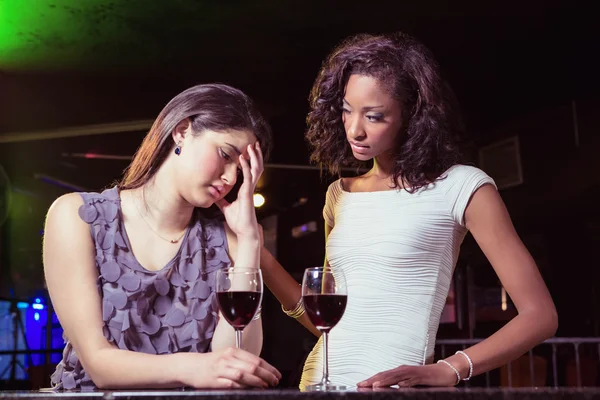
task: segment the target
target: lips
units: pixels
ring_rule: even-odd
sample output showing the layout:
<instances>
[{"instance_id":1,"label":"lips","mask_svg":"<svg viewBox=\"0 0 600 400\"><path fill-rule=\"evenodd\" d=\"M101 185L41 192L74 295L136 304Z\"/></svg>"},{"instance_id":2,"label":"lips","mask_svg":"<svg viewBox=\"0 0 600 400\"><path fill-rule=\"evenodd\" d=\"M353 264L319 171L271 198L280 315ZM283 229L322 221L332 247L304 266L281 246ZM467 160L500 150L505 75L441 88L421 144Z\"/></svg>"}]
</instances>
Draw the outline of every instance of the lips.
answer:
<instances>
[{"instance_id":1,"label":"lips","mask_svg":"<svg viewBox=\"0 0 600 400\"><path fill-rule=\"evenodd\" d=\"M210 193L214 198L218 198L217 199L221 197L221 192L218 187L212 186L212 185L208 187L209 194Z\"/></svg>"},{"instance_id":2,"label":"lips","mask_svg":"<svg viewBox=\"0 0 600 400\"><path fill-rule=\"evenodd\" d=\"M369 146L368 146L354 142L349 142L353 151L357 152L355 153L363 154L368 152L369 148Z\"/></svg>"}]
</instances>

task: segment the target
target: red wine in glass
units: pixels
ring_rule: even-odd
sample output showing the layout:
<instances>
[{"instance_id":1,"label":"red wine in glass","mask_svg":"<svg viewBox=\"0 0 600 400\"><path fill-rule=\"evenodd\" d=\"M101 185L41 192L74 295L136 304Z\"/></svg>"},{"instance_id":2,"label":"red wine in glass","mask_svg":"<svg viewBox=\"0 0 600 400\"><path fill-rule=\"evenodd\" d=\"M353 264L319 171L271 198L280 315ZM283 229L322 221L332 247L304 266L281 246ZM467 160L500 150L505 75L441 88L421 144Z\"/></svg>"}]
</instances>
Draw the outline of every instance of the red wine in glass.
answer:
<instances>
[{"instance_id":1,"label":"red wine in glass","mask_svg":"<svg viewBox=\"0 0 600 400\"><path fill-rule=\"evenodd\" d=\"M234 329L243 329L251 322L259 307L262 293L253 291L226 291L224 292L218 292L217 294L221 312L224 317Z\"/></svg>"},{"instance_id":2,"label":"red wine in glass","mask_svg":"<svg viewBox=\"0 0 600 400\"><path fill-rule=\"evenodd\" d=\"M311 322L323 335L323 351L324 355L323 366L323 375L320 383L305 387L307 391L325 391L346 390L345 386L336 385L331 383L329 379L328 356L328 335L332 328L334 328L343 316L347 302L347 288L344 273L340 270L333 271L331 267L318 267L305 269L302 285L302 296L304 305L307 315Z\"/></svg>"},{"instance_id":3,"label":"red wine in glass","mask_svg":"<svg viewBox=\"0 0 600 400\"><path fill-rule=\"evenodd\" d=\"M245 327L250 324L257 312L260 306L262 298L263 286L262 275L259 269L235 267L218 271L216 279L217 302L222 315L234 329L236 334L236 347L241 349L242 343L242 332Z\"/></svg>"},{"instance_id":4,"label":"red wine in glass","mask_svg":"<svg viewBox=\"0 0 600 400\"><path fill-rule=\"evenodd\" d=\"M321 294L319 295L307 295L303 297L304 306L309 318L315 327L322 332L329 332L341 319L345 311L347 300L347 295L335 294Z\"/></svg>"}]
</instances>

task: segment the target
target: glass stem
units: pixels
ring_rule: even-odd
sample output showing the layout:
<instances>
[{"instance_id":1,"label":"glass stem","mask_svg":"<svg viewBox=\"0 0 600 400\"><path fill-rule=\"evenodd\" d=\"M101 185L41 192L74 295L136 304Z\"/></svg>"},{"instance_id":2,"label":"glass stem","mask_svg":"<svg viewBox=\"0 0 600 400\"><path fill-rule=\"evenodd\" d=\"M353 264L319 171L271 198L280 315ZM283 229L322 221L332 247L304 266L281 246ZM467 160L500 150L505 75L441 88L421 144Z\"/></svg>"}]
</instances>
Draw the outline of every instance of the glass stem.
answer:
<instances>
[{"instance_id":1,"label":"glass stem","mask_svg":"<svg viewBox=\"0 0 600 400\"><path fill-rule=\"evenodd\" d=\"M242 331L241 329L237 329L235 330L236 348L241 348L242 344Z\"/></svg>"},{"instance_id":2,"label":"glass stem","mask_svg":"<svg viewBox=\"0 0 600 400\"><path fill-rule=\"evenodd\" d=\"M329 385L330 383L329 379L328 360L328 334L327 332L323 332L323 339L324 355L323 374L321 384L324 385Z\"/></svg>"}]
</instances>

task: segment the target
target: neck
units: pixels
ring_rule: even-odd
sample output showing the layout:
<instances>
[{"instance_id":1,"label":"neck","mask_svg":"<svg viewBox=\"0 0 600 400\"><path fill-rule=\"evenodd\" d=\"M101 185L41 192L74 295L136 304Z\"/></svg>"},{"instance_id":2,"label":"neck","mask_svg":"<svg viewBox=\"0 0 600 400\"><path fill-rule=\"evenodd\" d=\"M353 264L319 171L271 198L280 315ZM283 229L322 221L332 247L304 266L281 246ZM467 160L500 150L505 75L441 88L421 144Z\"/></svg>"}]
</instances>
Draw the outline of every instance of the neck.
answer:
<instances>
[{"instance_id":1,"label":"neck","mask_svg":"<svg viewBox=\"0 0 600 400\"><path fill-rule=\"evenodd\" d=\"M394 174L394 160L393 156L389 153L385 153L378 156L374 160L373 166L369 174L374 177L381 179L392 179Z\"/></svg>"},{"instance_id":2,"label":"neck","mask_svg":"<svg viewBox=\"0 0 600 400\"><path fill-rule=\"evenodd\" d=\"M184 231L189 224L194 210L194 207L181 197L174 189L172 184L168 183L173 181L165 176L165 172L162 167L151 180L135 191L140 211L143 213L146 219L150 218L154 223L156 229L165 234L176 234Z\"/></svg>"}]
</instances>

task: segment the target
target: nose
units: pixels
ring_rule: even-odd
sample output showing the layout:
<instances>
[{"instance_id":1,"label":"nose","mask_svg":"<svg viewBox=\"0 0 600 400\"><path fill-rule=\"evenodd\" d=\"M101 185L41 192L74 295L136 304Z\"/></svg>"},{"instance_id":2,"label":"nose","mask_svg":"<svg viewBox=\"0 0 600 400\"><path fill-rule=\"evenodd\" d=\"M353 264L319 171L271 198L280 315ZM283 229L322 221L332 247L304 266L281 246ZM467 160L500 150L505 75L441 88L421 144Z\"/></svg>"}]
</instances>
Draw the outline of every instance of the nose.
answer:
<instances>
[{"instance_id":1,"label":"nose","mask_svg":"<svg viewBox=\"0 0 600 400\"><path fill-rule=\"evenodd\" d=\"M224 184L231 186L235 185L235 184L237 180L237 166L233 163L229 163L231 164L226 165L222 175L221 178Z\"/></svg>"},{"instance_id":2,"label":"nose","mask_svg":"<svg viewBox=\"0 0 600 400\"><path fill-rule=\"evenodd\" d=\"M360 141L366 136L363 125L362 125L360 116L355 113L345 116L344 123L347 135L349 139Z\"/></svg>"}]
</instances>

